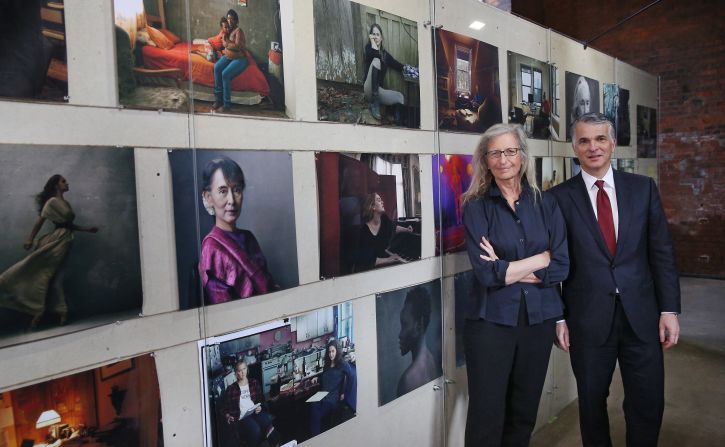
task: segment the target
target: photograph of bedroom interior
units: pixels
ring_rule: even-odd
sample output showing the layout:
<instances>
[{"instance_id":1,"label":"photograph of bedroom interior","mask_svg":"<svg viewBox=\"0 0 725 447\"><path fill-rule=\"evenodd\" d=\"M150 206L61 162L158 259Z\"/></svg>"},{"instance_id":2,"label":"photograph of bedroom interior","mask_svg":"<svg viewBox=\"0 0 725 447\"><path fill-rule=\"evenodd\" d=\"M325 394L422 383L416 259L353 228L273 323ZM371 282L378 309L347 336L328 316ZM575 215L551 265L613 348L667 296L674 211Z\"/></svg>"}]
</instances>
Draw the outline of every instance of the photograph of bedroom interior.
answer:
<instances>
[{"instance_id":1,"label":"photograph of bedroom interior","mask_svg":"<svg viewBox=\"0 0 725 447\"><path fill-rule=\"evenodd\" d=\"M183 112L206 113L210 112L251 116L286 117L284 97L282 61L282 40L279 0L271 0L246 3L217 0L189 0L190 17L186 15L186 0L115 0L114 5L119 92L120 103L128 108L159 109Z\"/></svg>"}]
</instances>

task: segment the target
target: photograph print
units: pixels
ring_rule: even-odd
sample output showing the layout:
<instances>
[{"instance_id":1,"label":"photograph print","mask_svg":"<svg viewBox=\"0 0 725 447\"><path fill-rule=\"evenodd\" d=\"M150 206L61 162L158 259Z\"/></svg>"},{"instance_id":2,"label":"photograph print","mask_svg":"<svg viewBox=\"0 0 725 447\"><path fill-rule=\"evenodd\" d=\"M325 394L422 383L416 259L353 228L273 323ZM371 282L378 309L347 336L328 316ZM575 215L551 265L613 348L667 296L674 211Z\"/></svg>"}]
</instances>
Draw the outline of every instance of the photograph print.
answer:
<instances>
[{"instance_id":1,"label":"photograph print","mask_svg":"<svg viewBox=\"0 0 725 447\"><path fill-rule=\"evenodd\" d=\"M472 269L455 275L454 280L455 306L455 355L456 367L465 366L465 354L463 338L464 326L465 326L466 308L470 295L472 297L475 278Z\"/></svg>"},{"instance_id":2,"label":"photograph print","mask_svg":"<svg viewBox=\"0 0 725 447\"><path fill-rule=\"evenodd\" d=\"M547 63L519 54L508 51L509 93L509 105L508 122L519 124L523 127L528 138L547 139L551 135L552 113L552 84L551 75L552 71Z\"/></svg>"},{"instance_id":3,"label":"photograph print","mask_svg":"<svg viewBox=\"0 0 725 447\"><path fill-rule=\"evenodd\" d=\"M352 302L347 302L306 314L233 333L207 339L199 342L202 366L207 376L204 392L207 445L217 447L262 446L278 446L292 441L303 442L355 417L357 398L357 375L353 321Z\"/></svg>"},{"instance_id":4,"label":"photograph print","mask_svg":"<svg viewBox=\"0 0 725 447\"><path fill-rule=\"evenodd\" d=\"M410 262L421 258L421 226L420 165L418 155L400 154L369 154L326 152L316 154L320 223L320 274L323 279Z\"/></svg>"},{"instance_id":5,"label":"photograph print","mask_svg":"<svg viewBox=\"0 0 725 447\"><path fill-rule=\"evenodd\" d=\"M482 133L494 124L502 122L501 100L500 93L498 51L497 47L466 36L441 29L435 29L438 108L439 129L478 133Z\"/></svg>"},{"instance_id":6,"label":"photograph print","mask_svg":"<svg viewBox=\"0 0 725 447\"><path fill-rule=\"evenodd\" d=\"M219 113L252 116L285 117L282 65L282 42L279 0L255 1L248 5L219 0L114 0L117 61L120 104L127 107L171 110L200 113Z\"/></svg>"},{"instance_id":7,"label":"photograph print","mask_svg":"<svg viewBox=\"0 0 725 447\"><path fill-rule=\"evenodd\" d=\"M464 232L465 232L462 219L463 207L462 195L469 187L473 173L472 155L456 154L433 154L433 191L436 245L436 255L461 251L465 250Z\"/></svg>"},{"instance_id":8,"label":"photograph print","mask_svg":"<svg viewBox=\"0 0 725 447\"><path fill-rule=\"evenodd\" d=\"M617 146L630 146L629 100L629 90L624 89L615 84L609 84L605 83L603 89L604 115L614 124Z\"/></svg>"},{"instance_id":9,"label":"photograph print","mask_svg":"<svg viewBox=\"0 0 725 447\"><path fill-rule=\"evenodd\" d=\"M571 141L571 133L570 126L572 122L580 116L587 113L600 111L599 96L599 82L595 80L570 72L565 72L565 78L566 100L566 137L567 141Z\"/></svg>"},{"instance_id":10,"label":"photograph print","mask_svg":"<svg viewBox=\"0 0 725 447\"><path fill-rule=\"evenodd\" d=\"M376 320L377 334L379 406L382 406L418 388L441 376L442 372L442 341L441 290L440 281L436 279L426 283L376 295Z\"/></svg>"},{"instance_id":11,"label":"photograph print","mask_svg":"<svg viewBox=\"0 0 725 447\"><path fill-rule=\"evenodd\" d=\"M179 307L184 309L233 301L297 286L299 282L298 275L291 154L280 151L257 151L183 150L168 151L172 175L179 298Z\"/></svg>"},{"instance_id":12,"label":"photograph print","mask_svg":"<svg viewBox=\"0 0 725 447\"><path fill-rule=\"evenodd\" d=\"M0 27L3 31L0 37L0 97L28 100L51 101L67 101L68 89L68 75L65 38L65 15L63 1L26 0L22 1L0 1Z\"/></svg>"},{"instance_id":13,"label":"photograph print","mask_svg":"<svg viewBox=\"0 0 725 447\"><path fill-rule=\"evenodd\" d=\"M643 106L637 104L637 156L640 158L657 158L657 124L656 109Z\"/></svg>"},{"instance_id":14,"label":"photograph print","mask_svg":"<svg viewBox=\"0 0 725 447\"><path fill-rule=\"evenodd\" d=\"M313 0L316 62L318 119L324 121L420 128L420 110L418 40L417 22L347 0Z\"/></svg>"},{"instance_id":15,"label":"photograph print","mask_svg":"<svg viewBox=\"0 0 725 447\"><path fill-rule=\"evenodd\" d=\"M4 210L0 218L0 225L5 235L0 240L0 345L49 337L138 316L142 303L142 293L134 154L132 148L0 145L0 197Z\"/></svg>"},{"instance_id":16,"label":"photograph print","mask_svg":"<svg viewBox=\"0 0 725 447\"><path fill-rule=\"evenodd\" d=\"M164 443L159 385L154 356L146 354L97 368L0 393L0 412L3 416L0 428L0 439L5 441L4 446L89 446L127 447L134 446L160 446Z\"/></svg>"}]
</instances>

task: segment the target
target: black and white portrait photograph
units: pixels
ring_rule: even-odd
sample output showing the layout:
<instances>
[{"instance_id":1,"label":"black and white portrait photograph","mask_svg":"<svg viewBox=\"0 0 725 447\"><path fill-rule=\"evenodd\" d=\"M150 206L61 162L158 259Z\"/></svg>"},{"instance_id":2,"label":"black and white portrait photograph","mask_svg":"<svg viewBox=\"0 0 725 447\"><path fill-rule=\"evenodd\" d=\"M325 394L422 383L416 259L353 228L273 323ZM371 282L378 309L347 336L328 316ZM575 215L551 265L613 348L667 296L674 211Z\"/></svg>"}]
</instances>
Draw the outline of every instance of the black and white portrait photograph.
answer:
<instances>
[{"instance_id":1,"label":"black and white portrait photograph","mask_svg":"<svg viewBox=\"0 0 725 447\"><path fill-rule=\"evenodd\" d=\"M600 111L599 88L599 81L570 72L565 72L565 78L566 100L566 114L567 118L566 123L567 128L566 133L567 141L571 140L571 132L569 128L572 122L580 116L587 113Z\"/></svg>"}]
</instances>

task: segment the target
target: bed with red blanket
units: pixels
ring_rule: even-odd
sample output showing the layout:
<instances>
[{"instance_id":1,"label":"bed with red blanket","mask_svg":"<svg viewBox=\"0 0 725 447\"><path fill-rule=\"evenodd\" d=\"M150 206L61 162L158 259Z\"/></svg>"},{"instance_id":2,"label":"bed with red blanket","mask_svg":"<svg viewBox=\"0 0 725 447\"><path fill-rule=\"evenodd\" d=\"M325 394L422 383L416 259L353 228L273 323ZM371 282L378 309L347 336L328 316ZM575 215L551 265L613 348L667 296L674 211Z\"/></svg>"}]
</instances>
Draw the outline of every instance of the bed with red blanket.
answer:
<instances>
[{"instance_id":1,"label":"bed with red blanket","mask_svg":"<svg viewBox=\"0 0 725 447\"><path fill-rule=\"evenodd\" d=\"M204 51L204 45L195 45L188 42L179 42L169 49L164 49L149 45L143 45L142 51L144 68L155 69L177 68L182 70L183 76L182 81L191 79L194 83L214 88L214 63L193 51ZM247 51L248 67L232 81L232 91L251 91L259 93L263 97L269 95L269 85L264 75L249 52ZM191 59L191 74L189 68L189 55Z\"/></svg>"}]
</instances>

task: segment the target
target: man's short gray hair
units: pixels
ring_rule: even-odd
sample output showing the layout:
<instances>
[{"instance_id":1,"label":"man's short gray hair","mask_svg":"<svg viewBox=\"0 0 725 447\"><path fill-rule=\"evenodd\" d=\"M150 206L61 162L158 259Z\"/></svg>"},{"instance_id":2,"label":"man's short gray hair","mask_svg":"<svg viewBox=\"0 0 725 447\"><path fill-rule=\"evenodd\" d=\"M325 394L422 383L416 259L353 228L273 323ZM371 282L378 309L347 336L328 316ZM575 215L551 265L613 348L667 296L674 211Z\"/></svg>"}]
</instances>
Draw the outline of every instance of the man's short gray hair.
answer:
<instances>
[{"instance_id":1,"label":"man's short gray hair","mask_svg":"<svg viewBox=\"0 0 725 447\"><path fill-rule=\"evenodd\" d=\"M613 123L603 114L596 112L589 112L591 113L584 114L575 119L570 126L570 133L572 136L572 146L576 145L576 135L575 131L577 123L593 124L591 125L608 124L608 133L611 139L616 143L616 136Z\"/></svg>"}]
</instances>

